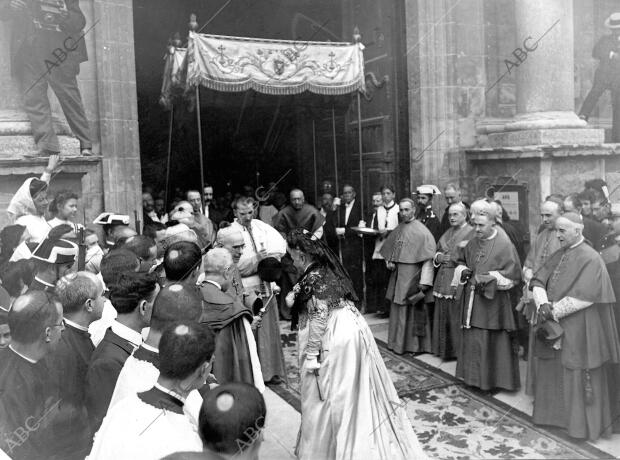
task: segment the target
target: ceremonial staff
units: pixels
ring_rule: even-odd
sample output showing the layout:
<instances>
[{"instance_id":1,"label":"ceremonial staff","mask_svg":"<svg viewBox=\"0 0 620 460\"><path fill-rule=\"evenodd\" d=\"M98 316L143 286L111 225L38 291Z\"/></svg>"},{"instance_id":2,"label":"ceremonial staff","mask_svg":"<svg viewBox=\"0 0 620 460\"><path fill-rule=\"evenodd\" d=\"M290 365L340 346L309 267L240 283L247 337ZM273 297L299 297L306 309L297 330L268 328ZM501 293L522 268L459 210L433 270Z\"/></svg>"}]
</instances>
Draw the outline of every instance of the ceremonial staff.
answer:
<instances>
[{"instance_id":1,"label":"ceremonial staff","mask_svg":"<svg viewBox=\"0 0 620 460\"><path fill-rule=\"evenodd\" d=\"M364 191L363 168L363 155L362 132L361 101L360 90L357 93L357 107L358 129L358 140L359 160L360 202L361 216L363 221L365 214L364 199L365 195ZM365 246L366 245L362 244L362 272L363 294L363 308L366 309L367 297L366 272ZM354 27L353 38L355 43L361 46L361 36L357 27Z\"/></svg>"}]
</instances>

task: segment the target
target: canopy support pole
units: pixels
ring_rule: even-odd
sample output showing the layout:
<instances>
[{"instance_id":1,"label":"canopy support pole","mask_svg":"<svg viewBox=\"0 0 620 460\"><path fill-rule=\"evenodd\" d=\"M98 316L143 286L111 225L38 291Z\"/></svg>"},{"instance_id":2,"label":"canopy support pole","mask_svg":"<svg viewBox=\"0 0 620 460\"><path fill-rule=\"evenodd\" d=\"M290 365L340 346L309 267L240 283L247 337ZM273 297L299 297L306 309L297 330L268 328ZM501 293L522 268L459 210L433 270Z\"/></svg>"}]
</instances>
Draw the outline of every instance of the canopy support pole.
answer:
<instances>
[{"instance_id":1,"label":"canopy support pole","mask_svg":"<svg viewBox=\"0 0 620 460\"><path fill-rule=\"evenodd\" d=\"M331 115L332 121L332 127L333 147L334 161L335 183L335 196L339 196L339 185L338 172L337 151L336 128L335 114L335 110L333 102L332 103ZM338 237L338 254L340 262L343 263L341 237ZM337 214L338 226L339 227L341 226L340 209L336 209Z\"/></svg>"},{"instance_id":2,"label":"canopy support pole","mask_svg":"<svg viewBox=\"0 0 620 460\"><path fill-rule=\"evenodd\" d=\"M365 198L363 177L364 173L363 168L362 123L361 114L361 98L359 90L357 93L357 107L358 129L358 139L359 161L359 184L360 206L362 219L363 221L365 216L364 197ZM362 312L365 313L367 306L367 296L366 273L365 245L362 243L362 272L363 294Z\"/></svg>"},{"instance_id":3,"label":"canopy support pole","mask_svg":"<svg viewBox=\"0 0 620 460\"><path fill-rule=\"evenodd\" d=\"M203 155L202 134L201 115L200 92L200 88L198 84L196 87L196 108L198 131L198 147L199 153L200 175L200 181L201 189L200 187L201 204L204 208L204 162Z\"/></svg>"},{"instance_id":4,"label":"canopy support pole","mask_svg":"<svg viewBox=\"0 0 620 460\"><path fill-rule=\"evenodd\" d=\"M168 209L167 204L168 204L169 188L171 157L171 153L172 137L174 114L174 106L172 103L170 111L169 123L168 138L167 163L166 170L166 181L164 201L164 209L167 213Z\"/></svg>"},{"instance_id":5,"label":"canopy support pole","mask_svg":"<svg viewBox=\"0 0 620 460\"><path fill-rule=\"evenodd\" d=\"M316 138L315 121L313 118L312 123L312 140L313 156L314 178L314 192L315 202L318 207L319 205L318 187L317 172L317 166L316 143Z\"/></svg>"}]
</instances>

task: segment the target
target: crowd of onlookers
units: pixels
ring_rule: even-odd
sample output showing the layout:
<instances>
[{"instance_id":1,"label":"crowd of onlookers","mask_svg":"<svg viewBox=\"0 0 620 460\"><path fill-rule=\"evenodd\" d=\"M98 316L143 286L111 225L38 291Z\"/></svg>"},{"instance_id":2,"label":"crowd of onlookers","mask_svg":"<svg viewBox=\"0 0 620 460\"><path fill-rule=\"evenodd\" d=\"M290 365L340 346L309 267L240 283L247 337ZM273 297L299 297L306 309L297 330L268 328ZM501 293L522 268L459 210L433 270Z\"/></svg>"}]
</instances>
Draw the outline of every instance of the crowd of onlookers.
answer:
<instances>
[{"instance_id":1,"label":"crowd of onlookers","mask_svg":"<svg viewBox=\"0 0 620 460\"><path fill-rule=\"evenodd\" d=\"M258 433L263 425L244 425L248 420L265 415L263 397L242 387L221 387L248 400L251 407L241 420L215 420L205 411L215 403L207 397L203 385L208 379L215 339L197 326L206 301L195 294L196 284L210 273L214 276L208 281L224 290L218 272L227 272L247 245L256 262L269 252L252 237L253 220L261 220L279 240L300 226L327 244L342 262L351 277L361 311L390 316L389 348L398 353L433 353L444 359L458 359L457 378L464 361L473 359L471 351L462 350L479 319L470 313L483 296L495 302L497 292L503 292L510 312L505 331L507 360L516 359L519 347L522 359L539 360L531 348L540 329L547 331L552 313L533 300L531 292L543 264L562 248L562 228L573 225L603 261L617 293L620 282L620 203L612 203L604 181L590 180L582 192L546 197L540 208L541 226L533 236L511 219L492 193L469 204L463 202L458 185L449 184L441 191L433 185L418 186L415 199L407 197L397 200L395 187L386 184L369 198L373 209L366 214L353 186L345 184L340 195L329 181L322 183L319 206L306 203L303 191L294 188L287 197L274 186L260 196L248 185L236 195L228 191L218 197L210 184L201 191L175 189L172 201L148 188L144 188L142 220L134 229L129 216L105 211L91 223L80 224L79 197L71 190L50 191L49 180L56 165L52 161L40 178L28 178L12 198L8 210L12 223L0 230L0 362L0 383L4 385L3 410L19 415L3 421L6 441L1 449L17 458L36 457L41 442L52 440L52 458L83 458L92 448L96 459L115 452L108 439L127 435L117 431L117 425L103 420L115 413L119 424L133 423L125 413L152 414L153 404L170 404L170 421L174 423L175 403L192 400L192 389L203 392L189 422L200 427L202 437L184 443L209 452L256 454L257 444L247 430ZM148 377L131 410L111 412L120 371ZM277 257L280 300L284 299L299 277L282 248ZM511 271L480 271L492 252L505 243L509 246L500 258L514 258ZM51 409L59 414L49 430L28 428L31 413L44 418ZM517 370L510 385L475 383L466 369L460 377L473 386L515 389L522 385ZM296 323L295 307L279 301L279 315ZM233 258L227 263L216 250L210 263L208 249L218 246L226 248ZM476 253L471 248L499 235L498 243ZM615 390L617 369L608 372L610 394ZM436 215L438 196L445 198L447 207ZM258 316L250 311L248 318L255 335ZM530 304L541 320L522 314ZM134 357L142 364L130 371L124 370ZM212 441L213 429L223 437L221 442ZM252 448L237 450L239 439ZM618 359L612 354L606 358L612 365ZM101 429L99 444L92 436ZM154 438L169 439L153 430ZM583 308L577 299L570 308ZM242 233L247 229L250 235L245 242ZM620 404L612 395L610 405ZM145 436L153 446L162 445ZM609 341L617 348L617 336Z\"/></svg>"}]
</instances>

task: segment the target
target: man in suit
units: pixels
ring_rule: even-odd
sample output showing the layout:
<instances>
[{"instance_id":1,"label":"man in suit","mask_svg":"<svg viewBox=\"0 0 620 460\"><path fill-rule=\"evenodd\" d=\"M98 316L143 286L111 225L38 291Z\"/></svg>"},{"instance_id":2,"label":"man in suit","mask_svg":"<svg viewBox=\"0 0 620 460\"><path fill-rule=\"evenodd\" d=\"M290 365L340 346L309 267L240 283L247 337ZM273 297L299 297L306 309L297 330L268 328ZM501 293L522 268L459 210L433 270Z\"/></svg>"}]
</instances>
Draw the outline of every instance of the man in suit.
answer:
<instances>
[{"instance_id":1,"label":"man in suit","mask_svg":"<svg viewBox=\"0 0 620 460\"><path fill-rule=\"evenodd\" d=\"M361 299L363 294L362 271L362 239L351 227L359 226L359 222L362 220L362 212L359 201L356 200L356 193L354 188L347 183L343 188L343 206L339 207L332 218L335 219L334 224L336 235L339 239L342 262L351 277L357 296Z\"/></svg>"},{"instance_id":2,"label":"man in suit","mask_svg":"<svg viewBox=\"0 0 620 460\"><path fill-rule=\"evenodd\" d=\"M88 61L83 30L87 22L79 6L79 0L65 0L53 13L42 11L41 2L29 2L25 0L0 0L0 18L12 21L12 33L10 50L12 75L19 81L23 97L24 108L31 122L35 142L40 151L39 155L46 156L58 154L60 150L58 139L54 131L51 108L47 93L49 85L56 95L72 131L79 140L81 155L92 155L92 144L90 131L76 77L79 73L80 62Z\"/></svg>"},{"instance_id":3,"label":"man in suit","mask_svg":"<svg viewBox=\"0 0 620 460\"><path fill-rule=\"evenodd\" d=\"M214 191L213 187L209 184L205 184L203 190L204 205L203 212L204 216L210 219L217 228L222 220L226 220L224 215L216 208L214 200Z\"/></svg>"},{"instance_id":4,"label":"man in suit","mask_svg":"<svg viewBox=\"0 0 620 460\"><path fill-rule=\"evenodd\" d=\"M375 277L376 273L381 271L382 268L385 268L385 261L381 259L374 259L372 258L377 236L365 235L363 241L365 251L364 254L367 268L366 275L366 281L368 294L367 297L367 312L372 313L378 311L378 306L385 303L385 295L381 296L381 292L385 290L385 286L379 286ZM377 191L372 194L373 211L368 214L366 221L367 226L378 231L378 224L377 211L383 204L381 192Z\"/></svg>"}]
</instances>

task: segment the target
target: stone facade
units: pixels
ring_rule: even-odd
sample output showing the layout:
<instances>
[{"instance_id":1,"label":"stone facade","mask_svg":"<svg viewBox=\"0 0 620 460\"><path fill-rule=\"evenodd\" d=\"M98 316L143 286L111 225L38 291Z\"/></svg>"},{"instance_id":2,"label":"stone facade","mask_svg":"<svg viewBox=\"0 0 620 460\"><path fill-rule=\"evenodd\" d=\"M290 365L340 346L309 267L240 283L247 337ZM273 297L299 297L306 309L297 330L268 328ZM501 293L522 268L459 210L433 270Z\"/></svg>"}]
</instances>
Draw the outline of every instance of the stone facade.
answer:
<instances>
[{"instance_id":1,"label":"stone facade","mask_svg":"<svg viewBox=\"0 0 620 460\"><path fill-rule=\"evenodd\" d=\"M606 33L603 22L610 13L617 10L617 2L585 0L470 0L422 1L407 0L407 63L409 71L411 185L431 182L443 187L448 181L459 182L468 200L484 195L488 185L508 183L526 187L529 212L523 220L533 231L539 226L538 204L547 194L581 191L585 180L601 176L613 186L618 179L617 168L620 151L617 145L605 144L605 130L611 126L608 94L602 98L588 126L575 115L590 88L596 63L591 57L592 48L599 37ZM439 211L445 205L440 199L436 205ZM620 192L611 197L619 200Z\"/></svg>"},{"instance_id":2,"label":"stone facade","mask_svg":"<svg viewBox=\"0 0 620 460\"><path fill-rule=\"evenodd\" d=\"M78 79L87 116L90 122L96 156L91 158L79 158L79 143L71 134L58 103L50 90L50 97L60 139L63 160L60 173L51 181L51 191L68 188L78 192L85 213L78 212L78 219L81 223L85 214L87 226L104 209L132 215L134 210L141 212L141 194L140 161L137 124L137 111L133 35L133 8L131 0L81 0L80 5L87 19L87 29L91 28L84 37L90 59L82 64ZM25 178L42 172L46 162L40 159L28 160L21 158L23 153L36 151L27 118L21 109L21 103L17 86L10 78L9 49L7 45L0 53L0 208L5 209L13 193ZM0 37L3 43L9 44L11 23L0 21ZM0 227L7 224L7 214L3 211L0 215Z\"/></svg>"}]
</instances>

